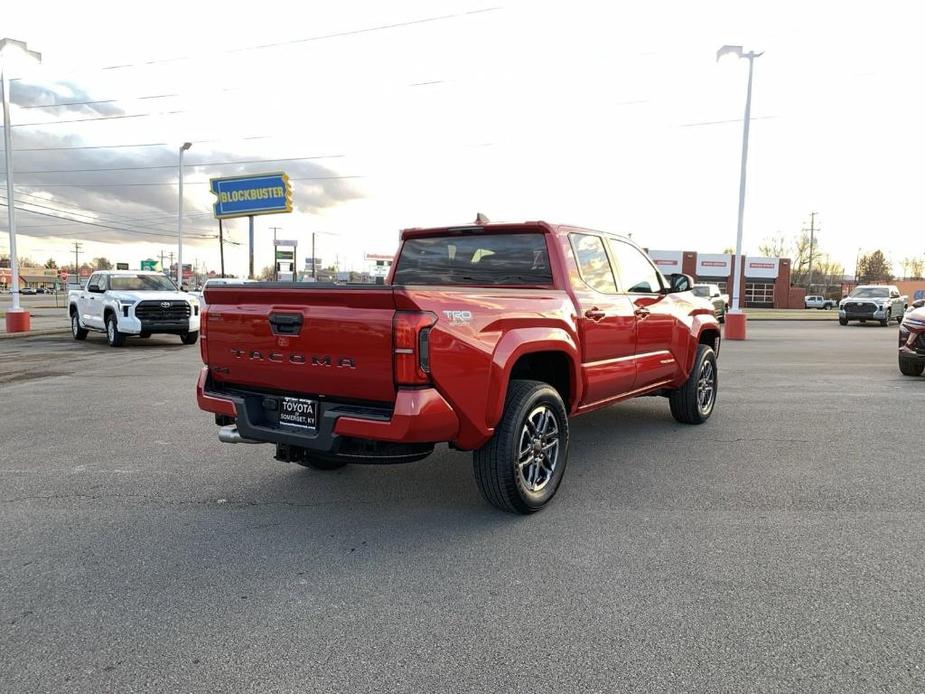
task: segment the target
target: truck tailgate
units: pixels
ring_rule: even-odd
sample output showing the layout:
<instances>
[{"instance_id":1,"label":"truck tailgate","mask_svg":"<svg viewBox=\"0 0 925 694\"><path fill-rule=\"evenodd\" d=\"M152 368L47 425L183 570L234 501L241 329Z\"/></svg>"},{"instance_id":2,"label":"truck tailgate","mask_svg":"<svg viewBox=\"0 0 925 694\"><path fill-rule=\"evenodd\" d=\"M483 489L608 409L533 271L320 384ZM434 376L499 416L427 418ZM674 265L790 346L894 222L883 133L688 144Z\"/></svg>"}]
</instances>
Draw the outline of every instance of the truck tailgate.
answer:
<instances>
[{"instance_id":1,"label":"truck tailgate","mask_svg":"<svg viewBox=\"0 0 925 694\"><path fill-rule=\"evenodd\" d=\"M278 284L253 284L207 288L202 354L216 382L242 387L356 400L392 402L395 395L392 360L392 322L395 306L392 287L288 287Z\"/></svg>"}]
</instances>

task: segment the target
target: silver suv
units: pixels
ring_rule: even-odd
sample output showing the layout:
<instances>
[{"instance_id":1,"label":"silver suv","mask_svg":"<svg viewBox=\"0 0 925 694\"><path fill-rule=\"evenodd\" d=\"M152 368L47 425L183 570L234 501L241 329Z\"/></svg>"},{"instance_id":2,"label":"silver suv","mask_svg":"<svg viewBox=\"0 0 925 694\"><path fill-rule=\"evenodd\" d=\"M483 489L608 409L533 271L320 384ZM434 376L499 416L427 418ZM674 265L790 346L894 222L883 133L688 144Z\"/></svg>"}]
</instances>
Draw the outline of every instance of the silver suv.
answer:
<instances>
[{"instance_id":1,"label":"silver suv","mask_svg":"<svg viewBox=\"0 0 925 694\"><path fill-rule=\"evenodd\" d=\"M901 323L907 307L907 297L902 296L896 286L890 285L861 285L852 290L850 294L839 303L839 323L844 326L851 320L857 320L863 323L869 320L879 321L882 326L886 327L891 319L895 319L897 323Z\"/></svg>"}]
</instances>

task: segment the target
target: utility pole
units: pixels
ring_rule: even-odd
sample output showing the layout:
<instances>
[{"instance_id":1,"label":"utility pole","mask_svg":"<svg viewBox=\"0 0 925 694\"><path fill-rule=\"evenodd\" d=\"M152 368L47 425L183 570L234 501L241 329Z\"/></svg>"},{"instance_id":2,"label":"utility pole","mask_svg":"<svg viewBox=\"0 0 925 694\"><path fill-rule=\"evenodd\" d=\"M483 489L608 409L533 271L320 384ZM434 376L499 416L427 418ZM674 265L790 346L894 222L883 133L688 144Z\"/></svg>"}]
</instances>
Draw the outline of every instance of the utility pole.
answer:
<instances>
[{"instance_id":1,"label":"utility pole","mask_svg":"<svg viewBox=\"0 0 925 694\"><path fill-rule=\"evenodd\" d=\"M161 270L163 273L164 269L164 264L165 252L162 250L160 253L160 260Z\"/></svg>"},{"instance_id":2,"label":"utility pole","mask_svg":"<svg viewBox=\"0 0 925 694\"><path fill-rule=\"evenodd\" d=\"M313 281L316 281L316 264L317 264L315 256L315 233L313 230L312 235L312 275Z\"/></svg>"},{"instance_id":3,"label":"utility pole","mask_svg":"<svg viewBox=\"0 0 925 694\"><path fill-rule=\"evenodd\" d=\"M79 254L81 253L82 245L81 243L75 241L74 244L75 265L74 267L75 282L78 288L80 284L79 263Z\"/></svg>"},{"instance_id":4,"label":"utility pole","mask_svg":"<svg viewBox=\"0 0 925 694\"><path fill-rule=\"evenodd\" d=\"M815 230L814 221L817 212L811 212L810 239L809 266L808 281L807 290L812 291L813 268L814 250L814 234Z\"/></svg>"},{"instance_id":5,"label":"utility pole","mask_svg":"<svg viewBox=\"0 0 925 694\"><path fill-rule=\"evenodd\" d=\"M219 231L220 253L220 275L223 279L225 275L224 264L224 251L223 228L223 222L222 218L219 218Z\"/></svg>"},{"instance_id":6,"label":"utility pole","mask_svg":"<svg viewBox=\"0 0 925 694\"><path fill-rule=\"evenodd\" d=\"M168 255L169 257L170 265L171 269L174 265L174 252L170 251Z\"/></svg>"}]
</instances>

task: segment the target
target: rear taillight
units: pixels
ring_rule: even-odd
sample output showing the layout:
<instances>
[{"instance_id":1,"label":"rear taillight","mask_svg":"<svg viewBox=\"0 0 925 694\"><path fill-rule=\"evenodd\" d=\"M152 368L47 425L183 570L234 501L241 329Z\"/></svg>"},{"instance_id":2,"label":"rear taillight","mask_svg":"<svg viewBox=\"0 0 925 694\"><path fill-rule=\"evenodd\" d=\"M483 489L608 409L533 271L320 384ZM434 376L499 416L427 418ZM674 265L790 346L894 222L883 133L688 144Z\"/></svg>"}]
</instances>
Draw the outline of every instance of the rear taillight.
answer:
<instances>
[{"instance_id":1,"label":"rear taillight","mask_svg":"<svg viewBox=\"0 0 925 694\"><path fill-rule=\"evenodd\" d=\"M430 332L438 317L431 312L397 311L393 317L394 374L396 385L425 385L430 383Z\"/></svg>"}]
</instances>

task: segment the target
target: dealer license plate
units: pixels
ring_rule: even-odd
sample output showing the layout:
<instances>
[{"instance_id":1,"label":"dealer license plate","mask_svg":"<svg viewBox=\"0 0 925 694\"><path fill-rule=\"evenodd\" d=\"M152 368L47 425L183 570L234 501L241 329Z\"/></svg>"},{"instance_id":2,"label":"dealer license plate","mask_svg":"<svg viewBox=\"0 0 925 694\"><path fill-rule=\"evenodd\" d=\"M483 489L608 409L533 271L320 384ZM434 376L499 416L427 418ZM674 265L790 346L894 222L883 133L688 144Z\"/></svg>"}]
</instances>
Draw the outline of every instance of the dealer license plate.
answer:
<instances>
[{"instance_id":1,"label":"dealer license plate","mask_svg":"<svg viewBox=\"0 0 925 694\"><path fill-rule=\"evenodd\" d=\"M309 429L316 429L317 423L318 402L314 400L296 398L284 397L281 403L279 418L279 424L299 427Z\"/></svg>"}]
</instances>

